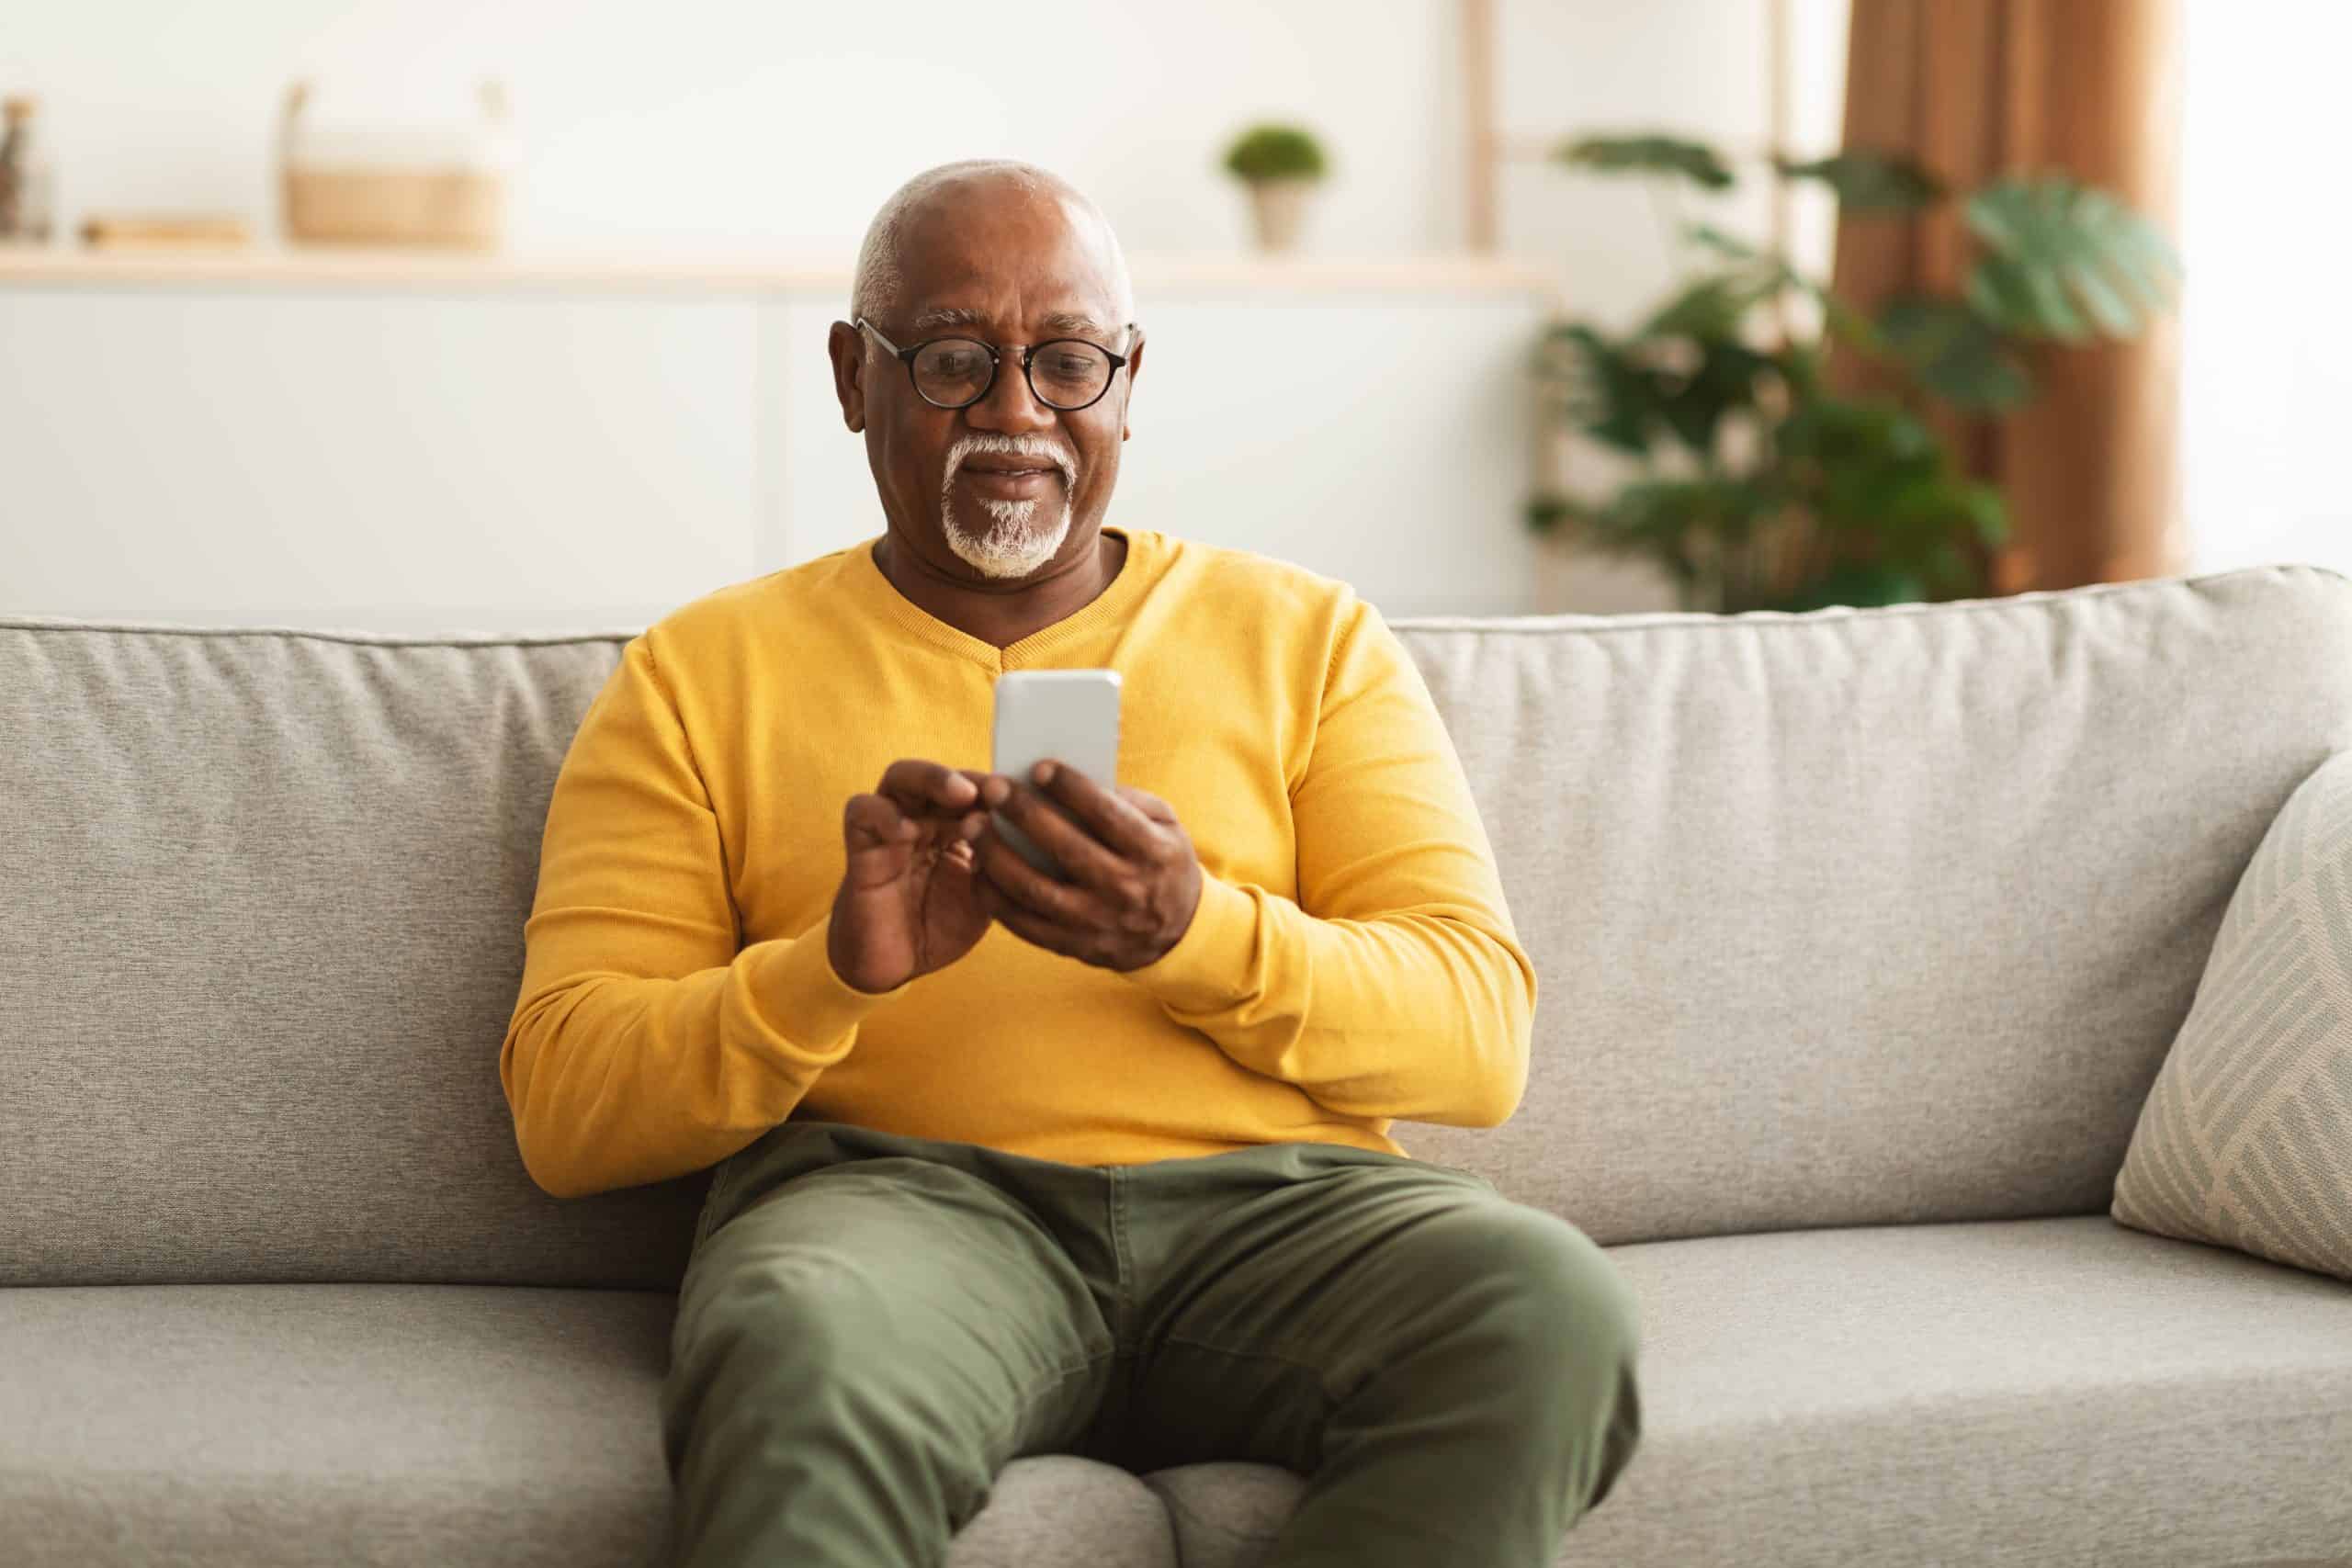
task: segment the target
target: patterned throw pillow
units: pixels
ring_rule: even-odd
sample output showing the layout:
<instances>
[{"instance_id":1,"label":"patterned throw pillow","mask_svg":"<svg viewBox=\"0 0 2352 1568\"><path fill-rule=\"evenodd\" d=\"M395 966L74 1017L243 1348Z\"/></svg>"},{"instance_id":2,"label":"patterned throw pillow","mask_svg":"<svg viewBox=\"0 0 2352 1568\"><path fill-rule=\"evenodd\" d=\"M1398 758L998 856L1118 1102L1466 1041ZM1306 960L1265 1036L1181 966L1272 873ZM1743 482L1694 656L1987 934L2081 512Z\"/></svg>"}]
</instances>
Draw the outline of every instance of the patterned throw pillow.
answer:
<instances>
[{"instance_id":1,"label":"patterned throw pillow","mask_svg":"<svg viewBox=\"0 0 2352 1568\"><path fill-rule=\"evenodd\" d=\"M2267 831L2233 895L2186 1021L2145 1101L2117 1181L2110 1215L2123 1225L2160 1235L2216 1245L2352 1281L2352 752L2327 761L2294 791Z\"/></svg>"}]
</instances>

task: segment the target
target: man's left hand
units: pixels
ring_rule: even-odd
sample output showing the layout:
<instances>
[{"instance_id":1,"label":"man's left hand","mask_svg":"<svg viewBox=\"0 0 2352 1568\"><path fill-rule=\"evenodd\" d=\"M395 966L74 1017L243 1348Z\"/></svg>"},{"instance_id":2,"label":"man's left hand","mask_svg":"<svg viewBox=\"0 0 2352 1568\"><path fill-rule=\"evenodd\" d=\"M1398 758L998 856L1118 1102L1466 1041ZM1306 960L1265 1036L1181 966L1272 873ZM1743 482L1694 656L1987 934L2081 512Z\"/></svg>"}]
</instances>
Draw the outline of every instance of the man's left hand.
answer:
<instances>
[{"instance_id":1,"label":"man's left hand","mask_svg":"<svg viewBox=\"0 0 2352 1568\"><path fill-rule=\"evenodd\" d=\"M1125 784L1108 790L1075 768L1051 761L1037 766L1047 776L1034 788L1006 774L1012 792L999 810L1030 840L1051 855L1073 879L1062 884L1035 868L998 835L992 818L973 844L980 899L991 917L1033 944L1104 968L1124 972L1150 964L1173 947L1188 929L1200 897L1204 874L1190 840L1166 800ZM1046 795L1076 813L1077 824L1046 802Z\"/></svg>"}]
</instances>

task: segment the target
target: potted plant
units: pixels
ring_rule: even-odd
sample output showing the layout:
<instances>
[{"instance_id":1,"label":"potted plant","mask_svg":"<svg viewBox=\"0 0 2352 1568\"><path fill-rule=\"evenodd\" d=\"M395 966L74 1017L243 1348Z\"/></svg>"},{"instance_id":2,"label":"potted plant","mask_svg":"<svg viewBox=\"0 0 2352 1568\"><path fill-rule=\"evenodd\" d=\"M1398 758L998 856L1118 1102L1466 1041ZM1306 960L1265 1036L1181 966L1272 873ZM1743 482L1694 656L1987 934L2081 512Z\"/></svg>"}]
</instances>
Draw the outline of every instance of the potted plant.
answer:
<instances>
[{"instance_id":1,"label":"potted plant","mask_svg":"<svg viewBox=\"0 0 2352 1568\"><path fill-rule=\"evenodd\" d=\"M1248 186L1259 248L1271 253L1289 250L1295 245L1303 222L1307 195L1327 173L1327 159L1319 141L1303 126L1262 123L1241 133L1229 146L1223 166Z\"/></svg>"},{"instance_id":2,"label":"potted plant","mask_svg":"<svg viewBox=\"0 0 2352 1568\"><path fill-rule=\"evenodd\" d=\"M1682 608L1723 613L1984 596L1991 592L1990 549L2007 537L2007 515L1998 491L1959 471L1928 416L1935 408L1996 418L2030 401L2039 358L2097 334L2127 338L2168 300L2179 263L2157 230L2110 195L2054 175L2003 177L1961 198L1909 159L1849 150L1818 161L1769 160L1777 178L1826 184L1847 214L1900 214L1956 199L1974 249L1960 294L1903 296L1867 314L1772 254L1702 223L1681 223L1672 240L1690 265L1669 298L1625 333L1570 320L1546 329L1534 367L1549 415L1633 462L1633 475L1604 494L1540 494L1530 502L1527 521L1540 531L1570 533L1606 553L1652 559L1674 580ZM1708 145L1658 135L1582 137L1554 154L1570 166L1721 192L1736 181L1729 162ZM1801 334L1769 330L1788 295L1813 302L1820 325ZM1833 346L1850 354L1869 391L1835 384L1826 371Z\"/></svg>"}]
</instances>

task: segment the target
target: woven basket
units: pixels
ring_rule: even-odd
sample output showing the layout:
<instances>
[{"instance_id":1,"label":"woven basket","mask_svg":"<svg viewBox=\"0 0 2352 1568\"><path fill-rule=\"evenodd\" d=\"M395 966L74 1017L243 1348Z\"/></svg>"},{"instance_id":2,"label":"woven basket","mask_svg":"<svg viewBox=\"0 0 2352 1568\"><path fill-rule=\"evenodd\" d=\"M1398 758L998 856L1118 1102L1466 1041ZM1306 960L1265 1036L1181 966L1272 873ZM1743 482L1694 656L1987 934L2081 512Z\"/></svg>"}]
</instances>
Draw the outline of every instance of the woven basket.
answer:
<instances>
[{"instance_id":1,"label":"woven basket","mask_svg":"<svg viewBox=\"0 0 2352 1568\"><path fill-rule=\"evenodd\" d=\"M288 236L303 243L429 245L493 250L503 234L504 183L500 175L462 171L288 170L282 175L285 221Z\"/></svg>"},{"instance_id":2,"label":"woven basket","mask_svg":"<svg viewBox=\"0 0 2352 1568\"><path fill-rule=\"evenodd\" d=\"M422 246L494 250L503 238L506 189L503 157L493 149L504 118L503 93L493 84L484 84L481 97L489 123L477 144L391 129L345 130L339 139L307 134L300 119L310 93L308 83L296 83L288 93L281 127L280 182L286 237L302 243Z\"/></svg>"}]
</instances>

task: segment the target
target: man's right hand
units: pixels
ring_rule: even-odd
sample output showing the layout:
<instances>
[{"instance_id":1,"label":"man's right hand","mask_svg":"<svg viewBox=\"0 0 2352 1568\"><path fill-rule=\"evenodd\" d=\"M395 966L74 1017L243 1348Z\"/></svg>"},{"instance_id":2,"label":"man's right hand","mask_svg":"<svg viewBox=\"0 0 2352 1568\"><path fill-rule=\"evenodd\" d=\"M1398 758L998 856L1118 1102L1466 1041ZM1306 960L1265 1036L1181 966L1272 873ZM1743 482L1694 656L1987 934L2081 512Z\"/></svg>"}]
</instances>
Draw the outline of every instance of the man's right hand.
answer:
<instances>
[{"instance_id":1,"label":"man's right hand","mask_svg":"<svg viewBox=\"0 0 2352 1568\"><path fill-rule=\"evenodd\" d=\"M957 770L920 759L901 759L888 765L873 793L852 795L844 809L845 873L834 902L827 937L833 971L851 987L877 994L949 964L970 950L986 932L991 920L977 897L971 842L1007 792L1004 781L977 770Z\"/></svg>"}]
</instances>

